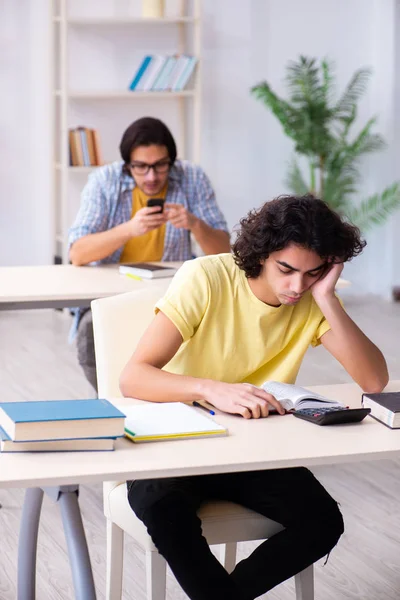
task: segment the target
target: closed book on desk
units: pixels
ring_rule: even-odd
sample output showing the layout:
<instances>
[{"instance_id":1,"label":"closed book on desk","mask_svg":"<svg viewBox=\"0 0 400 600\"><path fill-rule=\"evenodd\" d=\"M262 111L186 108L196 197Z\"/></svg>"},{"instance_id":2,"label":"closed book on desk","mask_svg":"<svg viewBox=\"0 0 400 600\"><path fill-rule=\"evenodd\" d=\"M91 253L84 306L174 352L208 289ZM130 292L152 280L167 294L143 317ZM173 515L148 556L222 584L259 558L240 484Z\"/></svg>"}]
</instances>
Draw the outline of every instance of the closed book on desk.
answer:
<instances>
[{"instance_id":1,"label":"closed book on desk","mask_svg":"<svg viewBox=\"0 0 400 600\"><path fill-rule=\"evenodd\" d=\"M119 270L121 274L132 274L147 279L168 277L172 277L176 273L177 269L172 267L156 265L151 263L129 263L120 265Z\"/></svg>"},{"instance_id":2,"label":"closed book on desk","mask_svg":"<svg viewBox=\"0 0 400 600\"><path fill-rule=\"evenodd\" d=\"M5 453L42 452L59 452L82 451L110 451L114 450L114 438L92 438L57 440L33 441L12 441L0 426L0 451Z\"/></svg>"},{"instance_id":3,"label":"closed book on desk","mask_svg":"<svg viewBox=\"0 0 400 600\"><path fill-rule=\"evenodd\" d=\"M0 403L0 425L12 441L35 441L107 437L121 437L124 432L124 414L106 400L102 399L88 400L33 401Z\"/></svg>"},{"instance_id":4,"label":"closed book on desk","mask_svg":"<svg viewBox=\"0 0 400 600\"><path fill-rule=\"evenodd\" d=\"M400 428L400 391L396 392L391 392L373 393L369 394L365 393L362 396L362 403L365 408L370 408L371 412L370 415L379 421L391 428Z\"/></svg>"},{"instance_id":5,"label":"closed book on desk","mask_svg":"<svg viewBox=\"0 0 400 600\"><path fill-rule=\"evenodd\" d=\"M228 435L227 429L210 418L202 414L197 409L182 403L175 402L171 403L152 403L126 408L125 435L134 442L143 442L189 438L211 437Z\"/></svg>"}]
</instances>

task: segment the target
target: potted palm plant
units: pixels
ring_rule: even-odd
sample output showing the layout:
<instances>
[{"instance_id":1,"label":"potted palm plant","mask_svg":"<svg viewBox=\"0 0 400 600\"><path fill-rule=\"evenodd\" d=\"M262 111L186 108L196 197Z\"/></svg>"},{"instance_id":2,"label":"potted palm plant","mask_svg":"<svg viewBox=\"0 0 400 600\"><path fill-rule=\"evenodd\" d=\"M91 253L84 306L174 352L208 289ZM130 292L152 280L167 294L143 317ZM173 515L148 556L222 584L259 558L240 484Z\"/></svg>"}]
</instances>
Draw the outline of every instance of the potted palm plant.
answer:
<instances>
[{"instance_id":1,"label":"potted palm plant","mask_svg":"<svg viewBox=\"0 0 400 600\"><path fill-rule=\"evenodd\" d=\"M298 61L290 62L287 67L286 80L289 94L287 99L280 98L265 80L251 89L252 94L266 105L279 120L286 135L295 142L295 156L289 166L286 181L287 186L298 195L310 193L322 198L332 207L356 224L364 231L373 225L383 223L400 205L400 182L395 182L381 192L355 202L360 175L360 161L366 155L385 148L385 140L373 130L377 119L370 118L357 134L352 134L357 115L357 105L360 98L365 92L371 73L369 69L363 68L356 71L338 100L334 100L335 78L331 64L324 59L318 64L317 59L300 56ZM301 169L300 160L308 164L308 175Z\"/></svg>"}]
</instances>

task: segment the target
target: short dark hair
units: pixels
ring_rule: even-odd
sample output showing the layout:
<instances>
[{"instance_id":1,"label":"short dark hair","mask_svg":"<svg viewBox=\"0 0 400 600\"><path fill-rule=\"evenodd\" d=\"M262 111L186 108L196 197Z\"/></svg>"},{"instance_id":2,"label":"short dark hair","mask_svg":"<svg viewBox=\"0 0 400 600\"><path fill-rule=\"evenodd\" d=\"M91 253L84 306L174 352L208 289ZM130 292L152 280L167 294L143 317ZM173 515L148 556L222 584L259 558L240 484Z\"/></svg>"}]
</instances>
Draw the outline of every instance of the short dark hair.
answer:
<instances>
[{"instance_id":1,"label":"short dark hair","mask_svg":"<svg viewBox=\"0 0 400 600\"><path fill-rule=\"evenodd\" d=\"M352 224L346 221L337 213L329 207L327 203L311 195L299 196L280 196L265 204L258 209L250 211L247 216L241 219L238 235L232 247L235 262L245 272L246 276L253 278L259 276L262 267L261 262L269 257L271 253L283 249L292 243L311 250L324 260L339 260L344 263L361 253L367 242L361 238L360 230Z\"/></svg>"},{"instance_id":2,"label":"short dark hair","mask_svg":"<svg viewBox=\"0 0 400 600\"><path fill-rule=\"evenodd\" d=\"M119 148L121 156L127 166L130 162L130 157L133 150L140 146L158 145L167 147L169 157L172 165L175 162L177 154L176 144L172 135L169 129L161 120L150 117L144 117L135 121L127 128L122 137Z\"/></svg>"}]
</instances>

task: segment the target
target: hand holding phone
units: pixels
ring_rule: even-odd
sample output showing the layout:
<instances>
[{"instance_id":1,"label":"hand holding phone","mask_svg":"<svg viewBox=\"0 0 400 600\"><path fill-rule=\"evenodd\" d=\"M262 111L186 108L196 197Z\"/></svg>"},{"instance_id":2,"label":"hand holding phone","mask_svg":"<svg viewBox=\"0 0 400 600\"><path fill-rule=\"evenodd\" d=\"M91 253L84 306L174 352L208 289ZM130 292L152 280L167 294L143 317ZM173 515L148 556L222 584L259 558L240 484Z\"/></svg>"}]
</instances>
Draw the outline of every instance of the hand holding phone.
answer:
<instances>
[{"instance_id":1,"label":"hand holding phone","mask_svg":"<svg viewBox=\"0 0 400 600\"><path fill-rule=\"evenodd\" d=\"M163 212L164 206L164 199L158 198L152 198L154 199L149 199L147 202L147 207L153 207L157 206L160 207L160 210L154 213L155 214Z\"/></svg>"},{"instance_id":2,"label":"hand holding phone","mask_svg":"<svg viewBox=\"0 0 400 600\"><path fill-rule=\"evenodd\" d=\"M166 216L162 209L160 202L164 201L156 199L159 204L144 207L138 210L132 218L126 223L126 227L129 233L129 237L135 237L147 234L151 231L160 227L166 223Z\"/></svg>"}]
</instances>

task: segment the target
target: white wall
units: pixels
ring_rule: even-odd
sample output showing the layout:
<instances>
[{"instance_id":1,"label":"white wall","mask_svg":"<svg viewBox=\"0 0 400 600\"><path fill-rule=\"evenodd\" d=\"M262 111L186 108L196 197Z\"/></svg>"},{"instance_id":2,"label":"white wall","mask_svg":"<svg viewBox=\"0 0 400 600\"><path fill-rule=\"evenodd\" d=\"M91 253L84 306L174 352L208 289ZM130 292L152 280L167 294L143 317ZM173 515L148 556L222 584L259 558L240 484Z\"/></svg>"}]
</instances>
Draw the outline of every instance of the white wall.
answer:
<instances>
[{"instance_id":1,"label":"white wall","mask_svg":"<svg viewBox=\"0 0 400 600\"><path fill-rule=\"evenodd\" d=\"M52 228L51 177L50 104L49 37L47 0L36 0L34 4L27 0L0 0L0 76L1 80L0 113L0 265L47 263L52 260Z\"/></svg>"},{"instance_id":2,"label":"white wall","mask_svg":"<svg viewBox=\"0 0 400 600\"><path fill-rule=\"evenodd\" d=\"M284 68L288 60L297 58L300 53L320 57L327 56L335 61L339 85L343 87L357 67L371 64L375 72L370 90L361 106L360 120L379 113L379 128L391 144L386 154L369 160L365 167L363 190L367 193L377 191L396 177L395 150L399 139L400 123L395 137L395 12L396 0L247 0L203 0L203 110L202 163L214 183L221 204L231 227L252 207L285 191L283 180L292 145L283 134L279 125L262 104L250 96L249 87L266 78L278 92L283 93ZM5 0L6 19L2 21L1 44L12 48L4 76L9 95L8 105L0 108L2 155L8 157L2 163L0 198L0 264L19 264L49 262L52 257L51 181L49 171L51 145L49 137L49 97L47 0L20 0L16 3ZM387 295L394 276L400 281L400 268L393 265L399 229L390 224L367 235L369 244L363 256L347 267L345 274L354 281L353 291L373 291ZM18 163L22 146L24 161L22 174Z\"/></svg>"},{"instance_id":3,"label":"white wall","mask_svg":"<svg viewBox=\"0 0 400 600\"><path fill-rule=\"evenodd\" d=\"M394 117L394 0L301 0L254 0L250 3L229 0L205 1L205 62L204 69L210 80L209 90L205 89L205 129L203 162L214 181L231 225L249 208L286 191L283 182L287 163L291 155L292 144L284 135L278 122L260 102L254 100L249 93L250 86L266 79L280 95L285 93L283 78L285 65L302 54L319 57L328 57L335 62L339 91L346 84L355 70L361 66L371 65L374 70L369 92L361 104L360 121L364 122L370 115L379 114L379 129L391 145L389 150L379 157L370 159L365 166L362 191L368 194L381 189L395 178L393 133ZM389 225L375 230L367 235L368 246L363 255L345 268L345 275L352 279L354 292L370 291L387 295L392 282L395 250L393 228ZM213 147L212 154L205 150Z\"/></svg>"}]
</instances>

